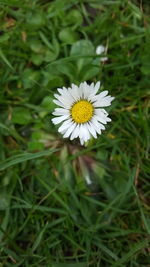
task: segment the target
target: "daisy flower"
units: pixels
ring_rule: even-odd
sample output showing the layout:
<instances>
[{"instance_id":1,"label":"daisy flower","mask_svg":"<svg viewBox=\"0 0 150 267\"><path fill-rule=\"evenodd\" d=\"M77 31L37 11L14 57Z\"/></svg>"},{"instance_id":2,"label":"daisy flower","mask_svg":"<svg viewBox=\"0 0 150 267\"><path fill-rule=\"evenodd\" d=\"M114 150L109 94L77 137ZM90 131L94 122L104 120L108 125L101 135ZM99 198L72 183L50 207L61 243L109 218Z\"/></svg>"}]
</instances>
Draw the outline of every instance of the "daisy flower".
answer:
<instances>
[{"instance_id":1,"label":"daisy flower","mask_svg":"<svg viewBox=\"0 0 150 267\"><path fill-rule=\"evenodd\" d=\"M111 106L111 101L115 98L108 95L108 91L103 91L97 95L97 93L100 87L100 81L95 84L93 83L89 85L85 82L82 82L79 86L72 84L71 88L67 88L63 87L62 89L59 88L57 89L59 94L54 94L55 98L53 102L60 107L54 109L53 116L57 116L51 120L55 124L60 124L62 125L58 128L58 132L62 134L64 138L69 138L72 140L79 137L81 145L88 141L92 137L97 138L97 134L101 135L101 131L105 129L105 124L112 120L108 116L108 114L103 107Z\"/></svg>"},{"instance_id":2,"label":"daisy flower","mask_svg":"<svg viewBox=\"0 0 150 267\"><path fill-rule=\"evenodd\" d=\"M96 54L99 55L103 54L104 53L106 49L103 45L98 45L100 46L97 46L96 50ZM104 62L108 60L108 58L106 57L101 57L100 60L102 62Z\"/></svg>"}]
</instances>

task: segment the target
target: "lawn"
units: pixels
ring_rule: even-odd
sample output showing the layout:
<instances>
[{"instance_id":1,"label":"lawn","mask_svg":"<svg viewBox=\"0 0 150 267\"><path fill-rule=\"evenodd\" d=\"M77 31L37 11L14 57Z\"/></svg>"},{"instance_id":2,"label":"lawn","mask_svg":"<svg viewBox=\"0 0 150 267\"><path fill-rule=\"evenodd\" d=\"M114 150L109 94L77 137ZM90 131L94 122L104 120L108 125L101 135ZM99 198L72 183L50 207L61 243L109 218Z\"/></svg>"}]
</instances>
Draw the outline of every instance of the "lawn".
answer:
<instances>
[{"instance_id":1,"label":"lawn","mask_svg":"<svg viewBox=\"0 0 150 267\"><path fill-rule=\"evenodd\" d=\"M149 158L150 140L149 118L150 66L150 4L149 0L5 0L0 0L0 267L18 266L25 267L128 267L150 267L150 162ZM68 87L73 83L78 86L85 81L89 84L101 81L101 87L99 91L108 90L110 95L116 97L110 107L106 108L112 120L106 126L106 130L96 139L92 138L81 147L79 139L71 140L63 137L58 131L58 126L52 123L53 113L56 106L53 101L57 88ZM102 44L104 48L103 53L97 53L97 48Z\"/></svg>"}]
</instances>

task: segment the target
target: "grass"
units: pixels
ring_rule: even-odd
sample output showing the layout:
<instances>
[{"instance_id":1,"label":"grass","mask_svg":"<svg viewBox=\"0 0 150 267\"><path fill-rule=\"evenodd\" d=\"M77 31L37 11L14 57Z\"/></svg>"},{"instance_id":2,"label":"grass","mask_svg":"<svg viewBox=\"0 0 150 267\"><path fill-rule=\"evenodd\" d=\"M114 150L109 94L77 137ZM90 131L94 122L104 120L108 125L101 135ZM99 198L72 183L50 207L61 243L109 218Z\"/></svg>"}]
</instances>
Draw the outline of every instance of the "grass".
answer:
<instances>
[{"instance_id":1,"label":"grass","mask_svg":"<svg viewBox=\"0 0 150 267\"><path fill-rule=\"evenodd\" d=\"M150 56L149 44L150 36L149 1L128 0L69 0L57 0L53 1L39 0L5 0L0 1L0 67L0 141L1 145L0 158L0 267L12 266L69 267L126 267L143 267L150 266L149 246L150 236L150 169L149 152L150 144L148 118L149 120ZM61 137L50 121L54 107L52 100L57 87L68 86L73 82L77 84L85 80L90 83L100 80L102 84L102 89L108 89L111 95L115 96L115 100L109 109L112 120L103 134L97 140L91 140L86 147L81 147L78 141L70 141ZM102 44L107 47L108 62L100 62L100 56L95 53L96 47ZM93 181L89 186L86 181L87 177Z\"/></svg>"}]
</instances>

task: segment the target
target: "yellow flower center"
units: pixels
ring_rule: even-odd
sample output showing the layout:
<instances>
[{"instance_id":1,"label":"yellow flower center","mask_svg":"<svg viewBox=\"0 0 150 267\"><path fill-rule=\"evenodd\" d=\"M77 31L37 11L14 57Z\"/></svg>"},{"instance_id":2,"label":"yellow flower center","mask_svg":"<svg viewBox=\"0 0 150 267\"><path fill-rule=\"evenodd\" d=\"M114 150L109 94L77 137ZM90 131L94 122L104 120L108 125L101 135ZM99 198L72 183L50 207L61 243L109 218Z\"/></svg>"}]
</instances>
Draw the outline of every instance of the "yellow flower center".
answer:
<instances>
[{"instance_id":1,"label":"yellow flower center","mask_svg":"<svg viewBox=\"0 0 150 267\"><path fill-rule=\"evenodd\" d=\"M85 100L80 100L80 101L75 103L72 107L71 109L71 113L72 117L75 122L80 124L83 123L84 123L90 120L93 114L94 109L93 108L92 104L89 102Z\"/></svg>"}]
</instances>

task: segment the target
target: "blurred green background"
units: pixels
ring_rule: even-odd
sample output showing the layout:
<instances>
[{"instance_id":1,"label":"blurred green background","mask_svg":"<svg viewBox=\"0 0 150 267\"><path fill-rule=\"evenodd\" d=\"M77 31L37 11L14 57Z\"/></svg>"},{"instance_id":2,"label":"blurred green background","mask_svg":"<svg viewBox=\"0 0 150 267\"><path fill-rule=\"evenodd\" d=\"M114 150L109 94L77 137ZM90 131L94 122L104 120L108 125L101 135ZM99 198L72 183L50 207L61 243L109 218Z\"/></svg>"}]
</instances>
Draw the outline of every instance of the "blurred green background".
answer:
<instances>
[{"instance_id":1,"label":"blurred green background","mask_svg":"<svg viewBox=\"0 0 150 267\"><path fill-rule=\"evenodd\" d=\"M150 266L150 249L149 245L150 235L150 164L148 156L150 145L149 127L148 123L150 76L150 2L146 0L52 0L0 0L0 267L13 266L85 267L89 266L94 267L143 267ZM58 134L57 129L51 122L52 112L55 106L52 101L53 95L58 87L69 86L72 82L78 85L85 80L89 83L101 81L103 89L108 90L115 98L111 107L107 109L112 119L104 133L95 140L91 140L87 147L81 147L78 140L71 142ZM102 55L96 55L96 49L98 45L104 45L106 49ZM103 56L108 56L107 62L100 61Z\"/></svg>"}]
</instances>

